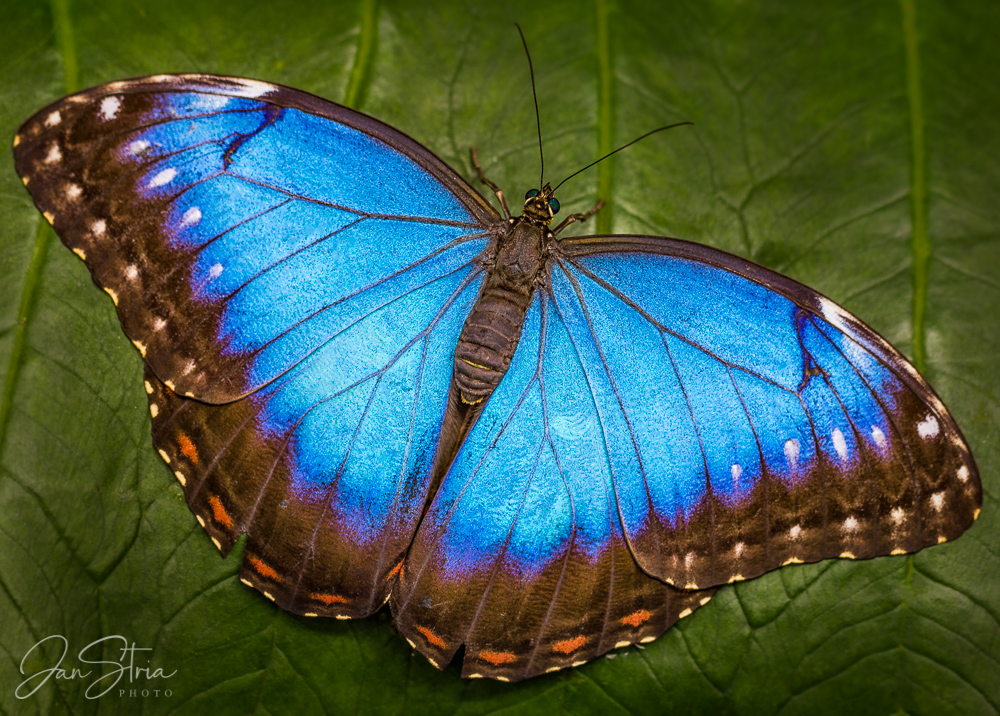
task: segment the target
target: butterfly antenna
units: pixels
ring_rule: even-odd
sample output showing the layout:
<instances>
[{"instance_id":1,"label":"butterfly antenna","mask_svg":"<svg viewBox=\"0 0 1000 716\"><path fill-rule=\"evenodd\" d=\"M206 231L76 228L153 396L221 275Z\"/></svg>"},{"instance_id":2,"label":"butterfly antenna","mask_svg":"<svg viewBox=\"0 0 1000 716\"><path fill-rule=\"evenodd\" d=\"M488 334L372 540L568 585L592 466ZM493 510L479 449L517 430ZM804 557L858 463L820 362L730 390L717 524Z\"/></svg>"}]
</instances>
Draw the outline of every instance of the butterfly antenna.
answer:
<instances>
[{"instance_id":1,"label":"butterfly antenna","mask_svg":"<svg viewBox=\"0 0 1000 716\"><path fill-rule=\"evenodd\" d=\"M563 180L553 189L553 193L560 187L570 179L601 162L616 153L621 151L630 146L655 133L680 126L687 125L692 125L695 123L688 121L678 123L661 127L653 130L637 138L607 154L595 161L570 175Z\"/></svg>"},{"instance_id":2,"label":"butterfly antenna","mask_svg":"<svg viewBox=\"0 0 1000 716\"><path fill-rule=\"evenodd\" d=\"M538 134L540 161L541 165L539 188L544 187L544 157L542 149L542 139L540 127L540 118L532 62L526 41L522 30L519 24L515 23L519 33L525 50L529 65L529 71L531 78L532 90L535 108L536 118L536 125Z\"/></svg>"}]
</instances>

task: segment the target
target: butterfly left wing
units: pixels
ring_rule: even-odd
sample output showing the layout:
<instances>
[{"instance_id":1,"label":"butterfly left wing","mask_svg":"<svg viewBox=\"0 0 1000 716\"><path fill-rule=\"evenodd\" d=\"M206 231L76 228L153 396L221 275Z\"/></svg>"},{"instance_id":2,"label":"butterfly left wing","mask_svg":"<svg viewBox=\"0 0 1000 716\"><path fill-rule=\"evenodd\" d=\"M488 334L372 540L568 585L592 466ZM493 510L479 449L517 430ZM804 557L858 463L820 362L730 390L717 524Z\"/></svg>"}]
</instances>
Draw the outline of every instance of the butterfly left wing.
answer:
<instances>
[{"instance_id":1,"label":"butterfly left wing","mask_svg":"<svg viewBox=\"0 0 1000 716\"><path fill-rule=\"evenodd\" d=\"M806 286L745 260L705 246L656 237L606 236L563 240L551 273L552 289L586 368L587 385L599 409L611 465L617 508L631 550L644 571L677 586L695 589L751 578L782 565L834 557L861 558L912 552L959 536L978 516L983 491L969 447L943 403L907 360L861 321Z\"/></svg>"},{"instance_id":2,"label":"butterfly left wing","mask_svg":"<svg viewBox=\"0 0 1000 716\"><path fill-rule=\"evenodd\" d=\"M367 615L383 604L421 513L450 377L450 357L465 314L478 291L481 272L476 260L499 216L462 178L416 141L370 117L293 89L247 79L203 75L164 75L102 85L61 100L28 120L15 138L15 165L40 210L114 300L123 328L145 357L155 444L181 483L190 508L224 555L243 532L249 534L240 576L292 612L344 617Z\"/></svg>"},{"instance_id":3,"label":"butterfly left wing","mask_svg":"<svg viewBox=\"0 0 1000 716\"><path fill-rule=\"evenodd\" d=\"M466 440L429 507L406 558L390 601L397 626L416 648L442 669L465 644L464 677L484 676L514 681L588 661L614 648L652 640L710 598L713 590L679 591L644 573L633 558L621 527L608 457L599 428L600 414L586 389L587 375L564 318L547 291L539 291L530 308L511 366Z\"/></svg>"}]
</instances>

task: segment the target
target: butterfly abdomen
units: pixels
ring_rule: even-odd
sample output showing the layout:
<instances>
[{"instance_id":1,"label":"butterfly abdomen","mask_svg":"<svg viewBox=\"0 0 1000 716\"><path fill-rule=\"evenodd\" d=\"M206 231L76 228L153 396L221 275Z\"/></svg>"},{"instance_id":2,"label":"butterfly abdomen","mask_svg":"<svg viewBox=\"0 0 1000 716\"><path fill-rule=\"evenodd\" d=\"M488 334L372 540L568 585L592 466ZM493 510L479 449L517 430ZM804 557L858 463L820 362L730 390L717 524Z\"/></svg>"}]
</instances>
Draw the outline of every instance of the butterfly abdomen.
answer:
<instances>
[{"instance_id":1,"label":"butterfly abdomen","mask_svg":"<svg viewBox=\"0 0 1000 716\"><path fill-rule=\"evenodd\" d=\"M490 264L482 290L462 329L455 353L453 382L463 403L477 405L489 397L507 371L520 338L525 316L532 299L537 279L543 269L542 250L542 229L520 218L498 241L494 260Z\"/></svg>"}]
</instances>

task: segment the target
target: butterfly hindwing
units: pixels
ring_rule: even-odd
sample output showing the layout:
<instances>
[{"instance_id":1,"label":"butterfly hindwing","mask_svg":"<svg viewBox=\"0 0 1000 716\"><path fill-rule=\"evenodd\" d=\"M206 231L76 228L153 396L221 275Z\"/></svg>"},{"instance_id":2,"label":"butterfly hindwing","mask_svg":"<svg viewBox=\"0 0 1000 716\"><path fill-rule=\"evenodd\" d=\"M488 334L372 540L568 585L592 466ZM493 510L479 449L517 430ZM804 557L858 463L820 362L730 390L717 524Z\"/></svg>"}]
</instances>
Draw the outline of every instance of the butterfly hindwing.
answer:
<instances>
[{"instance_id":1,"label":"butterfly hindwing","mask_svg":"<svg viewBox=\"0 0 1000 716\"><path fill-rule=\"evenodd\" d=\"M288 610L301 614L346 617L367 616L383 604L410 542L429 489L428 476L450 376L450 350L480 285L478 272L467 267L367 317L352 329L383 348L356 355L365 343L347 331L282 378L251 395L225 405L207 404L173 394L147 369L154 442L181 483L192 510L224 555L242 532L248 534L240 577Z\"/></svg>"},{"instance_id":2,"label":"butterfly hindwing","mask_svg":"<svg viewBox=\"0 0 1000 716\"><path fill-rule=\"evenodd\" d=\"M981 487L973 458L953 419L928 385L900 354L856 318L810 289L759 266L708 247L667 239L619 236L572 239L560 243L561 258L551 268L552 290L582 357L589 390L597 403L624 531L638 563L648 573L683 588L702 588L753 577L789 562L810 562L831 557L863 558L914 551L958 536L974 521L981 503Z\"/></svg>"},{"instance_id":3,"label":"butterfly hindwing","mask_svg":"<svg viewBox=\"0 0 1000 716\"><path fill-rule=\"evenodd\" d=\"M463 675L517 680L585 662L615 647L649 641L711 597L711 591L681 592L645 574L636 564L621 529L607 457L601 441L597 410L585 387L585 376L563 319L546 291L536 294L511 366L464 444L431 503L404 564L391 603L399 629L435 664L442 666L465 644Z\"/></svg>"}]
</instances>

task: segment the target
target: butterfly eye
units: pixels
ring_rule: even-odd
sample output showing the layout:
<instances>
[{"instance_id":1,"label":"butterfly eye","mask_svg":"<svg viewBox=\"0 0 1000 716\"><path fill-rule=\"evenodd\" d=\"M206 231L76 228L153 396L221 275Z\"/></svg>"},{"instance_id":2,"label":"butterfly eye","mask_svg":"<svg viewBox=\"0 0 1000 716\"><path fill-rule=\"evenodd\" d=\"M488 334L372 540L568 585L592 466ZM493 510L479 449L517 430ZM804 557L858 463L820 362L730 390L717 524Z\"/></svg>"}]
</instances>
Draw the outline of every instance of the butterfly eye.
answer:
<instances>
[{"instance_id":1,"label":"butterfly eye","mask_svg":"<svg viewBox=\"0 0 1000 716\"><path fill-rule=\"evenodd\" d=\"M556 198L552 198L548 201L548 205L553 215L557 214L559 212L560 206L559 202Z\"/></svg>"},{"instance_id":2,"label":"butterfly eye","mask_svg":"<svg viewBox=\"0 0 1000 716\"><path fill-rule=\"evenodd\" d=\"M525 195L525 199L527 200L538 196L541 192L537 189L529 189Z\"/></svg>"}]
</instances>

